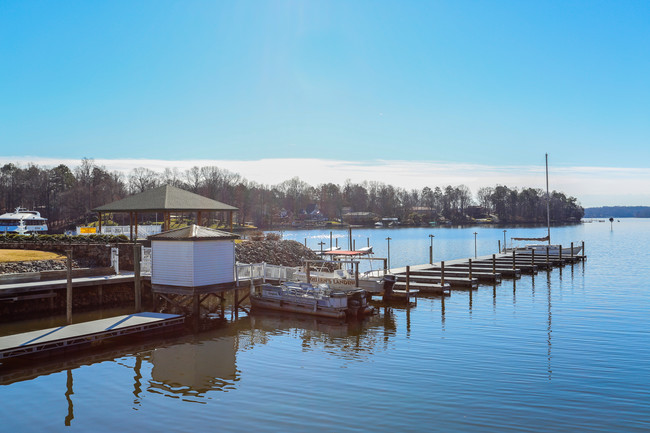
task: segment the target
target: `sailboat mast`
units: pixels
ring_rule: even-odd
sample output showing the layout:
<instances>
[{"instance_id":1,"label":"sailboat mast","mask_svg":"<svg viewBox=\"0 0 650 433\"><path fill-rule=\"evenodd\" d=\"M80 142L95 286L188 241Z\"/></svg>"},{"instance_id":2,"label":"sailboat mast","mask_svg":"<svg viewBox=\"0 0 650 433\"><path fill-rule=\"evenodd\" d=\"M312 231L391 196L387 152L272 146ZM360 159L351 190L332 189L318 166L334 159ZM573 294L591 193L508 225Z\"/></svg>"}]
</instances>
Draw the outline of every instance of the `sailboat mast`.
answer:
<instances>
[{"instance_id":1,"label":"sailboat mast","mask_svg":"<svg viewBox=\"0 0 650 433\"><path fill-rule=\"evenodd\" d=\"M549 192L548 169L548 155L546 152L545 156L546 164L546 195L547 201L546 206L547 204L547 234L548 242L549 246L551 244L550 235L550 196Z\"/></svg>"}]
</instances>

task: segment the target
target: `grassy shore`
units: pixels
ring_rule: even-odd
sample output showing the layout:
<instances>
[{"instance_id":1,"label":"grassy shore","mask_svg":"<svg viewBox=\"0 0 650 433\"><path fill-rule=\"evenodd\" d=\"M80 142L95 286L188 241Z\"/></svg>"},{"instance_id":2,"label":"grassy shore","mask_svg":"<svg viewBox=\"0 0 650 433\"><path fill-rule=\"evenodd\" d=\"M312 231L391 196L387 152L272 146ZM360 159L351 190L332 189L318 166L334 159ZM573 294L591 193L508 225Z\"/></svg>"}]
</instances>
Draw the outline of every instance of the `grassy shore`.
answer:
<instances>
[{"instance_id":1,"label":"grassy shore","mask_svg":"<svg viewBox=\"0 0 650 433\"><path fill-rule=\"evenodd\" d=\"M0 263L45 260L65 259L65 256L57 253L33 250L11 249L0 249Z\"/></svg>"}]
</instances>

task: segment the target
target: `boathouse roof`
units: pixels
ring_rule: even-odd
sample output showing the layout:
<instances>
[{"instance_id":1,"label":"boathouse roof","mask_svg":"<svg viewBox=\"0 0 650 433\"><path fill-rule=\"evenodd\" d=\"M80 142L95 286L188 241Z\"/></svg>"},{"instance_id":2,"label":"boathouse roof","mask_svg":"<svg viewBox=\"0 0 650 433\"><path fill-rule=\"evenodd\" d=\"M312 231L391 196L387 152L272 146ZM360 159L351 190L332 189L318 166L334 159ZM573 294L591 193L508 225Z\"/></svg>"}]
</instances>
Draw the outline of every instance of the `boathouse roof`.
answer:
<instances>
[{"instance_id":1,"label":"boathouse roof","mask_svg":"<svg viewBox=\"0 0 650 433\"><path fill-rule=\"evenodd\" d=\"M171 230L161 233L155 235L149 236L149 240L180 241L185 241L190 240L194 241L215 240L226 240L237 239L240 237L234 234L193 224L189 226Z\"/></svg>"},{"instance_id":2,"label":"boathouse roof","mask_svg":"<svg viewBox=\"0 0 650 433\"><path fill-rule=\"evenodd\" d=\"M178 188L168 185L166 185L127 197L121 200L95 208L93 211L98 212L155 212L178 211L237 211L237 208L203 196Z\"/></svg>"}]
</instances>

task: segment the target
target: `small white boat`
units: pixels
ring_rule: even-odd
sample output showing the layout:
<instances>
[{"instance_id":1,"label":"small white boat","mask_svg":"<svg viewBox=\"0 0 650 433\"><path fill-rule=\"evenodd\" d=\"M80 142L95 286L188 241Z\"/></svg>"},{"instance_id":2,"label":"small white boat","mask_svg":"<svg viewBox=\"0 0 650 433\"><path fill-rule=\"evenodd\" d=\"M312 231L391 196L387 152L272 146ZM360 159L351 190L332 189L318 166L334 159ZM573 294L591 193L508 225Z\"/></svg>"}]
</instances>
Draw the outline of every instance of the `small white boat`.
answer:
<instances>
[{"instance_id":1,"label":"small white boat","mask_svg":"<svg viewBox=\"0 0 650 433\"><path fill-rule=\"evenodd\" d=\"M347 291L333 290L326 284L313 285L305 283L291 282L284 282L279 285L263 284L253 289L250 296L252 308L258 308L285 311L341 319L348 317L361 317L374 313L374 308L367 305L366 294L362 289L354 289Z\"/></svg>"}]
</instances>

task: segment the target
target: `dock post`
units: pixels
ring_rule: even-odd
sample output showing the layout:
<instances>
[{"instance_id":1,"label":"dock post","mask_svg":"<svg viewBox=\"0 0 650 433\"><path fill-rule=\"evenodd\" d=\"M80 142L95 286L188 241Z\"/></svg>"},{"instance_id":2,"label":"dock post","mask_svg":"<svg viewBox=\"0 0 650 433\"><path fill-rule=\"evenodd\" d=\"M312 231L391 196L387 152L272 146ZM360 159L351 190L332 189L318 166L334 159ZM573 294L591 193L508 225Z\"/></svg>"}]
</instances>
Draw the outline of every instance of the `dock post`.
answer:
<instances>
[{"instance_id":1,"label":"dock post","mask_svg":"<svg viewBox=\"0 0 650 433\"><path fill-rule=\"evenodd\" d=\"M515 270L516 268L516 254L514 249L513 248L512 259L512 269Z\"/></svg>"},{"instance_id":2,"label":"dock post","mask_svg":"<svg viewBox=\"0 0 650 433\"><path fill-rule=\"evenodd\" d=\"M310 270L309 261L307 261L306 264L306 279L307 284L310 284Z\"/></svg>"},{"instance_id":3,"label":"dock post","mask_svg":"<svg viewBox=\"0 0 650 433\"><path fill-rule=\"evenodd\" d=\"M547 270L549 270L549 247L547 244L546 249L546 262Z\"/></svg>"},{"instance_id":4,"label":"dock post","mask_svg":"<svg viewBox=\"0 0 650 433\"><path fill-rule=\"evenodd\" d=\"M535 251L534 247L531 251L531 262L532 266L535 266ZM534 270L533 271L534 273Z\"/></svg>"},{"instance_id":5,"label":"dock post","mask_svg":"<svg viewBox=\"0 0 650 433\"><path fill-rule=\"evenodd\" d=\"M498 248L500 254L501 252L501 242L502 241L498 240Z\"/></svg>"},{"instance_id":6,"label":"dock post","mask_svg":"<svg viewBox=\"0 0 650 433\"><path fill-rule=\"evenodd\" d=\"M67 285L66 286L66 314L67 324L72 324L72 303L73 299L72 286L72 254L73 250L70 248L66 250L67 257L66 262Z\"/></svg>"},{"instance_id":7,"label":"dock post","mask_svg":"<svg viewBox=\"0 0 650 433\"><path fill-rule=\"evenodd\" d=\"M353 240L353 245L352 250L355 251L356 251L356 240L357 239Z\"/></svg>"},{"instance_id":8,"label":"dock post","mask_svg":"<svg viewBox=\"0 0 650 433\"><path fill-rule=\"evenodd\" d=\"M560 243L559 248L559 259L561 263L563 259L562 254L562 246Z\"/></svg>"},{"instance_id":9,"label":"dock post","mask_svg":"<svg viewBox=\"0 0 650 433\"><path fill-rule=\"evenodd\" d=\"M355 262L354 264L355 268L355 287L359 287L359 262Z\"/></svg>"},{"instance_id":10,"label":"dock post","mask_svg":"<svg viewBox=\"0 0 650 433\"><path fill-rule=\"evenodd\" d=\"M406 296L408 301L408 297L410 289L410 266L406 266L406 291L407 295Z\"/></svg>"},{"instance_id":11,"label":"dock post","mask_svg":"<svg viewBox=\"0 0 650 433\"><path fill-rule=\"evenodd\" d=\"M382 258L384 266L383 267L384 271L384 275L386 275L388 270L387 264L387 260L385 257L383 260Z\"/></svg>"},{"instance_id":12,"label":"dock post","mask_svg":"<svg viewBox=\"0 0 650 433\"><path fill-rule=\"evenodd\" d=\"M332 245L333 241L333 236L332 231L330 231L329 242L330 251L332 251L333 243Z\"/></svg>"},{"instance_id":13,"label":"dock post","mask_svg":"<svg viewBox=\"0 0 650 433\"><path fill-rule=\"evenodd\" d=\"M472 259L470 258L468 259L469 263L469 280L472 280Z\"/></svg>"},{"instance_id":14,"label":"dock post","mask_svg":"<svg viewBox=\"0 0 650 433\"><path fill-rule=\"evenodd\" d=\"M133 249L134 255L134 274L135 306L135 312L142 312L141 301L141 282L140 273L141 246L135 242Z\"/></svg>"},{"instance_id":15,"label":"dock post","mask_svg":"<svg viewBox=\"0 0 650 433\"><path fill-rule=\"evenodd\" d=\"M584 241L582 241L582 248L581 250L583 258L585 255L585 250Z\"/></svg>"},{"instance_id":16,"label":"dock post","mask_svg":"<svg viewBox=\"0 0 650 433\"><path fill-rule=\"evenodd\" d=\"M429 248L429 255L430 263L432 266L433 262L433 249L431 245Z\"/></svg>"},{"instance_id":17,"label":"dock post","mask_svg":"<svg viewBox=\"0 0 650 433\"><path fill-rule=\"evenodd\" d=\"M492 273L495 274L496 274L496 254L493 254L492 257Z\"/></svg>"},{"instance_id":18,"label":"dock post","mask_svg":"<svg viewBox=\"0 0 650 433\"><path fill-rule=\"evenodd\" d=\"M444 272L445 266L444 261L441 261L441 284L443 287L444 289Z\"/></svg>"},{"instance_id":19,"label":"dock post","mask_svg":"<svg viewBox=\"0 0 650 433\"><path fill-rule=\"evenodd\" d=\"M571 247L569 248L571 248L570 252L571 256L571 260L573 263L574 253L574 244L575 243L571 242Z\"/></svg>"}]
</instances>

